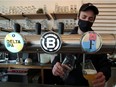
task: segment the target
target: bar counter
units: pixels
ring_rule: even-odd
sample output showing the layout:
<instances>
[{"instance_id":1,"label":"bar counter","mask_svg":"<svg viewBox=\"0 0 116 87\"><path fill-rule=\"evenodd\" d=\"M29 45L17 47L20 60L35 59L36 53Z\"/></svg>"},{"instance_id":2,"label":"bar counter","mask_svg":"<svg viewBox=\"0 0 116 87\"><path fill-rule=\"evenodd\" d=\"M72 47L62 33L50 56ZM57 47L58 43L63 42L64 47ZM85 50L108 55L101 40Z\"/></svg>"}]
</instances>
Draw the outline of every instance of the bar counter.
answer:
<instances>
[{"instance_id":1,"label":"bar counter","mask_svg":"<svg viewBox=\"0 0 116 87\"><path fill-rule=\"evenodd\" d=\"M44 84L30 83L26 84L22 83L10 82L0 82L0 87L88 87L86 86L78 86L64 85L50 85Z\"/></svg>"},{"instance_id":2,"label":"bar counter","mask_svg":"<svg viewBox=\"0 0 116 87\"><path fill-rule=\"evenodd\" d=\"M12 63L0 63L0 68L7 68L10 69L15 68L19 69L17 68L26 69L40 69L41 70L41 74L40 72L42 79L42 84L44 84L44 70L47 69L52 69L51 66L51 64L43 64L37 63L33 63L29 65L21 64L17 64L14 62ZM39 75L39 72L38 73Z\"/></svg>"},{"instance_id":3,"label":"bar counter","mask_svg":"<svg viewBox=\"0 0 116 87\"><path fill-rule=\"evenodd\" d=\"M61 85L63 86L49 85L41 85L44 84L44 69L51 69L51 64L44 64L34 63L31 65L27 65L21 64L23 65L19 64L15 64L9 63L8 64L4 63L0 63L0 68L8 68L9 69L16 68L31 69L41 69L42 83L43 84L39 84L35 83L33 84L28 83L30 84L18 83L16 83L12 82L14 83L8 82L0 82L0 87L22 87L20 86L25 87L76 87L74 86L67 86ZM116 65L111 67L112 73L111 77L107 83L108 84L104 87L114 87L112 86L116 85L116 73L115 75L116 71ZM78 87L83 87L81 86L75 86Z\"/></svg>"}]
</instances>

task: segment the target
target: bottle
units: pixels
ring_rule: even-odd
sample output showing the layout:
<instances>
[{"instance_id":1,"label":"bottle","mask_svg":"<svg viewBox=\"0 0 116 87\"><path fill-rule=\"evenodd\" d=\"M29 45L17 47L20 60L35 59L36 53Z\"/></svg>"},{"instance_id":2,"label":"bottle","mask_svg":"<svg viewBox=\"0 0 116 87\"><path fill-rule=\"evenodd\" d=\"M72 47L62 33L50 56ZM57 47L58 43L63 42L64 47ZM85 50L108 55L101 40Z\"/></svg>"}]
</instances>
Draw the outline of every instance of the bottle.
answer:
<instances>
[{"instance_id":1,"label":"bottle","mask_svg":"<svg viewBox=\"0 0 116 87\"><path fill-rule=\"evenodd\" d=\"M58 4L56 2L55 7L55 13L58 13Z\"/></svg>"},{"instance_id":2,"label":"bottle","mask_svg":"<svg viewBox=\"0 0 116 87\"><path fill-rule=\"evenodd\" d=\"M44 14L48 13L47 12L47 9L45 4L43 10L44 10Z\"/></svg>"},{"instance_id":3,"label":"bottle","mask_svg":"<svg viewBox=\"0 0 116 87\"><path fill-rule=\"evenodd\" d=\"M71 5L70 8L70 13L73 13L73 5Z\"/></svg>"},{"instance_id":4,"label":"bottle","mask_svg":"<svg viewBox=\"0 0 116 87\"><path fill-rule=\"evenodd\" d=\"M77 5L74 5L74 13L77 13Z\"/></svg>"}]
</instances>

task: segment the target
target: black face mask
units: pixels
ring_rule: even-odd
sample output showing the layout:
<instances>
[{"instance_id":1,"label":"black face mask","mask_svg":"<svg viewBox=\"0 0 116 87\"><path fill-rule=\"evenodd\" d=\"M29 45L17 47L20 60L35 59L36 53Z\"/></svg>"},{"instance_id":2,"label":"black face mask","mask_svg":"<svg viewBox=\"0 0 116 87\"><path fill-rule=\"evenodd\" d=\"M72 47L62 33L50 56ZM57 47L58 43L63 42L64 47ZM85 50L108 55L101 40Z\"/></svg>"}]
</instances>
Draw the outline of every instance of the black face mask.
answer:
<instances>
[{"instance_id":1,"label":"black face mask","mask_svg":"<svg viewBox=\"0 0 116 87\"><path fill-rule=\"evenodd\" d=\"M93 22L86 21L79 19L78 23L79 27L81 30L81 31L85 32L93 30L91 28L93 24Z\"/></svg>"}]
</instances>

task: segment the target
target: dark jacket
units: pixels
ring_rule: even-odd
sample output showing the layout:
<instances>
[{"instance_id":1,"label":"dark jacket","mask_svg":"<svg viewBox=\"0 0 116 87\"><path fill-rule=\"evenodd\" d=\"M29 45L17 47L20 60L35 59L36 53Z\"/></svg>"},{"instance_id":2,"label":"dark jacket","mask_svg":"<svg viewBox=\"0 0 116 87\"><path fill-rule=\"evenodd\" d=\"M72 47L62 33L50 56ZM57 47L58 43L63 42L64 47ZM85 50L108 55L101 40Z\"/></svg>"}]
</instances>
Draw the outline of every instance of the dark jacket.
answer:
<instances>
[{"instance_id":1,"label":"dark jacket","mask_svg":"<svg viewBox=\"0 0 116 87\"><path fill-rule=\"evenodd\" d=\"M70 73L68 77L64 82L60 77L56 76L56 84L62 84L71 85L86 86L88 85L88 81L83 77L82 72L82 68L81 64L83 59L83 54L77 54L79 53L73 55L77 56L76 57L75 67ZM107 58L107 54L86 54L85 58L87 59L91 59L93 64L95 67L98 73L99 72L103 72L106 78L106 81L110 78L111 74L111 66L110 62ZM52 64L53 66L56 62L60 62L60 55L58 54L53 61ZM77 27L70 33L74 34L78 34L77 33L78 28ZM62 54L62 58L64 59L67 54Z\"/></svg>"}]
</instances>

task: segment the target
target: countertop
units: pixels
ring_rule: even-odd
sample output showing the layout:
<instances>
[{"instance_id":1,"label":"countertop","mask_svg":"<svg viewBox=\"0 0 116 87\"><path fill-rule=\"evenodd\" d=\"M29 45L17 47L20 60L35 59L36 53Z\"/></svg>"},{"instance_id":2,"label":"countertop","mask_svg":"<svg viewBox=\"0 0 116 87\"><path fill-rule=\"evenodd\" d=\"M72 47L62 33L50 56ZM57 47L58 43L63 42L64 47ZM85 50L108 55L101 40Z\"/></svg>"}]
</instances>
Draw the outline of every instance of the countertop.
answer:
<instances>
[{"instance_id":1,"label":"countertop","mask_svg":"<svg viewBox=\"0 0 116 87\"><path fill-rule=\"evenodd\" d=\"M24 84L24 83L16 83L16 82L0 82L0 87L85 87L85 86L71 86L71 85L47 85L47 84L36 84L36 83L29 83L29 84ZM86 86L87 87L87 86Z\"/></svg>"}]
</instances>

